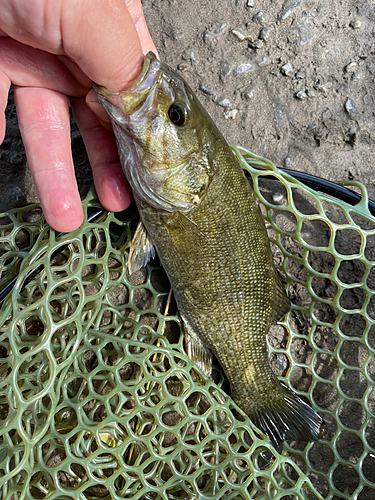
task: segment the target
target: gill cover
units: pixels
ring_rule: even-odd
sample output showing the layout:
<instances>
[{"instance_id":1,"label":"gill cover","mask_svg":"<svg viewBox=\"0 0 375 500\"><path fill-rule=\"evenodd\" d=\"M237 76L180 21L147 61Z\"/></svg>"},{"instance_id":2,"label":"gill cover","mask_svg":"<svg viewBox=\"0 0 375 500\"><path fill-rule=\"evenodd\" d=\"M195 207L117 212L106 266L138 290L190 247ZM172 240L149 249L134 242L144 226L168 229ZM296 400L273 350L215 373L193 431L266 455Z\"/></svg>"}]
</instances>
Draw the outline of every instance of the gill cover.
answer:
<instances>
[{"instance_id":1,"label":"gill cover","mask_svg":"<svg viewBox=\"0 0 375 500\"><path fill-rule=\"evenodd\" d=\"M144 200L155 208L173 211L187 212L199 203L212 178L215 162L210 159L211 148L208 141L203 141L200 126L200 114L205 112L184 80L166 65L161 63L151 51L146 56L141 74L133 86L127 91L112 94L106 89L93 84L99 100L110 116L117 143L122 167L137 200Z\"/></svg>"}]
</instances>

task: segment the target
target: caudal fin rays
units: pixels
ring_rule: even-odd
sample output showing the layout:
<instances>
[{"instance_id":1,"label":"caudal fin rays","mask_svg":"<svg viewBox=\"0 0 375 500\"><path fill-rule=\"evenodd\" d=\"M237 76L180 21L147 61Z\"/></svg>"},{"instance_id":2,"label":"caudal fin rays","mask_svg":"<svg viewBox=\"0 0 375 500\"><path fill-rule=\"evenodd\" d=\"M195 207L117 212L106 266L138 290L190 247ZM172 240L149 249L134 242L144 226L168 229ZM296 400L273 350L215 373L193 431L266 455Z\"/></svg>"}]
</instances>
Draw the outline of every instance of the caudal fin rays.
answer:
<instances>
[{"instance_id":1,"label":"caudal fin rays","mask_svg":"<svg viewBox=\"0 0 375 500\"><path fill-rule=\"evenodd\" d=\"M284 397L281 402L272 403L267 407L260 408L250 417L254 423L262 432L268 436L274 447L279 448L281 442L286 441L313 441L318 439L320 429L322 422L322 418L306 403L297 395L287 387L283 385L283 393Z\"/></svg>"}]
</instances>

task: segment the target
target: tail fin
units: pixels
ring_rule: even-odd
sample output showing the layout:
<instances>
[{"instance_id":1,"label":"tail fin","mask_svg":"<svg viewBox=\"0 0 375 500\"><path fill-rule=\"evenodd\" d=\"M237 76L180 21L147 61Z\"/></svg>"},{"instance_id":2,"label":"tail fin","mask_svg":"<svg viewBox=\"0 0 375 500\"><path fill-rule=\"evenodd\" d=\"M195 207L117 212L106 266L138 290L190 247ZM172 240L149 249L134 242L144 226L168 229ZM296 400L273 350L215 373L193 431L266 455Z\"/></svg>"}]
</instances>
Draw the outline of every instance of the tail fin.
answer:
<instances>
[{"instance_id":1,"label":"tail fin","mask_svg":"<svg viewBox=\"0 0 375 500\"><path fill-rule=\"evenodd\" d=\"M317 440L321 424L322 424L322 419L314 410L289 388L282 383L284 399L280 402L271 403L269 407L259 409L251 418L255 425L268 436L273 446L278 449L282 441L306 441Z\"/></svg>"}]
</instances>

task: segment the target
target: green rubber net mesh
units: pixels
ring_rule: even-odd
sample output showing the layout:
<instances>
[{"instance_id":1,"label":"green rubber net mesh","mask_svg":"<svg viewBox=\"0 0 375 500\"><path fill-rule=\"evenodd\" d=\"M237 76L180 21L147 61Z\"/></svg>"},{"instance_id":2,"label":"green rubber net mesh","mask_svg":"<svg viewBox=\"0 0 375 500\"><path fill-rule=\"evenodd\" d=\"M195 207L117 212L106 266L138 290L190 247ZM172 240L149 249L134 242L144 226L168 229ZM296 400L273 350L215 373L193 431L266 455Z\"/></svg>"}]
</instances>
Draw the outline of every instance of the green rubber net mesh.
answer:
<instances>
[{"instance_id":1,"label":"green rubber net mesh","mask_svg":"<svg viewBox=\"0 0 375 500\"><path fill-rule=\"evenodd\" d=\"M126 271L129 244L138 219L132 208L122 214L106 213L97 222L85 222L79 230L59 237L46 225L39 206L22 207L0 216L0 288L19 272L18 282L0 310L0 499L156 499L350 499L369 500L375 498L375 355L375 295L375 220L367 210L367 192L360 183L352 183L362 194L362 200L355 208L315 192L279 171L270 163L242 149L243 162L263 210L276 262L293 303L285 321L271 328L268 340L271 367L282 381L311 403L325 420L318 443L287 443L278 454L226 394L227 384L218 366L214 367L211 380L204 376L186 355L176 306L168 300L170 286L156 260L130 277ZM99 205L93 190L83 202L84 211ZM40 274L23 288L26 273L40 265Z\"/></svg>"}]
</instances>

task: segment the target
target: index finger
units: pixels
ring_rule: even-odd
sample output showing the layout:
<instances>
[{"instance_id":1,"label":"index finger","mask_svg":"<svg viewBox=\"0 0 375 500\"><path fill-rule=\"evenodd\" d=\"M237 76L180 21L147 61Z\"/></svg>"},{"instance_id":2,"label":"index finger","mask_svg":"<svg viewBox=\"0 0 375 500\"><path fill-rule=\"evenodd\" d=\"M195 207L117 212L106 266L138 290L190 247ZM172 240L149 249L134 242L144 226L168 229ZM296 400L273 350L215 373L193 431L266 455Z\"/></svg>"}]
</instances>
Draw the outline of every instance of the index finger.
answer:
<instances>
[{"instance_id":1,"label":"index finger","mask_svg":"<svg viewBox=\"0 0 375 500\"><path fill-rule=\"evenodd\" d=\"M82 223L83 215L81 202L74 173L74 168L70 144L70 124L68 98L62 94L53 90L41 88L14 87L14 94L18 117L19 125L28 159L29 166L32 173L37 191L46 220L55 230L66 232L74 230Z\"/></svg>"}]
</instances>

